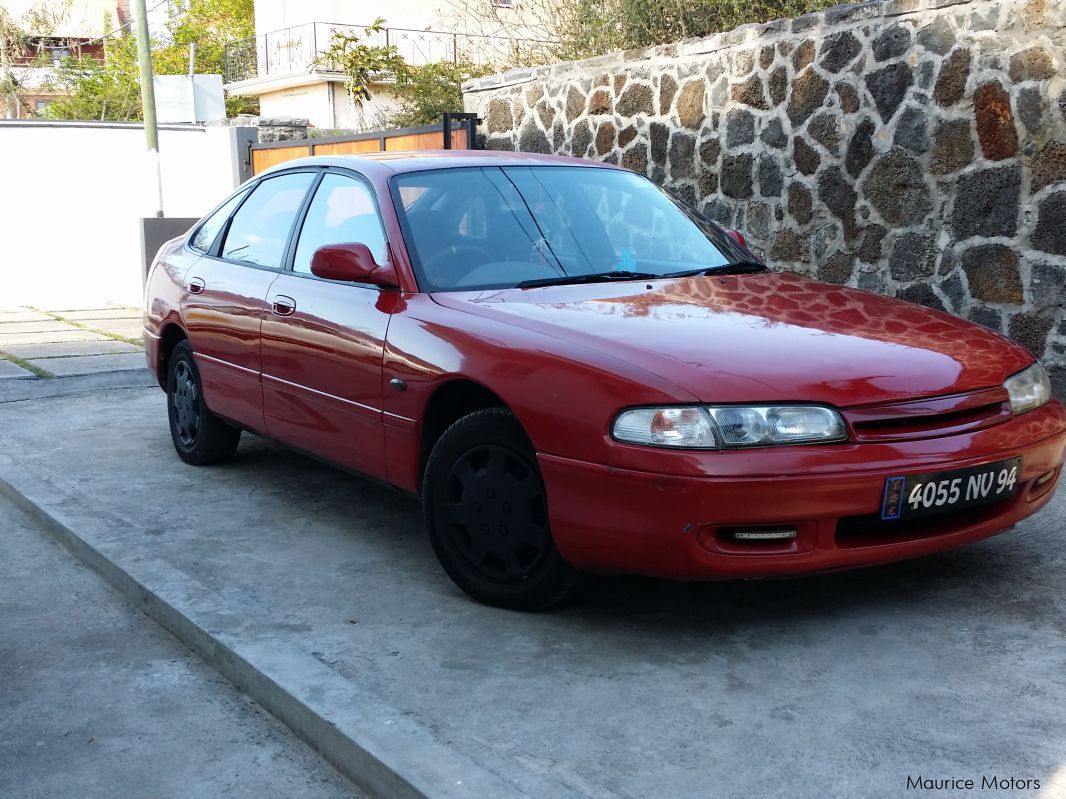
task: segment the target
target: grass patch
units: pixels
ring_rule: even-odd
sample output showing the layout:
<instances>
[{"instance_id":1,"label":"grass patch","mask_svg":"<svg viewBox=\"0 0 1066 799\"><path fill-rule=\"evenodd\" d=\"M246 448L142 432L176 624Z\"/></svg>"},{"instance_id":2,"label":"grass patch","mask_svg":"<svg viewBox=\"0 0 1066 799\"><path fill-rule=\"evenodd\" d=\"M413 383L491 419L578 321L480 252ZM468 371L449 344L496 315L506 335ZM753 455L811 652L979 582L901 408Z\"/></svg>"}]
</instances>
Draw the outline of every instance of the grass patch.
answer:
<instances>
[{"instance_id":1,"label":"grass patch","mask_svg":"<svg viewBox=\"0 0 1066 799\"><path fill-rule=\"evenodd\" d=\"M85 324L79 321L66 318L59 314L38 308L33 308L32 310L46 315L56 320L85 331L104 336L110 339L138 346L143 347L143 339L124 336L104 329Z\"/></svg>"},{"instance_id":2,"label":"grass patch","mask_svg":"<svg viewBox=\"0 0 1066 799\"><path fill-rule=\"evenodd\" d=\"M0 351L0 358L8 361L33 374L38 377L47 379L54 378L54 375L46 370L36 366L21 358L5 352Z\"/></svg>"}]
</instances>

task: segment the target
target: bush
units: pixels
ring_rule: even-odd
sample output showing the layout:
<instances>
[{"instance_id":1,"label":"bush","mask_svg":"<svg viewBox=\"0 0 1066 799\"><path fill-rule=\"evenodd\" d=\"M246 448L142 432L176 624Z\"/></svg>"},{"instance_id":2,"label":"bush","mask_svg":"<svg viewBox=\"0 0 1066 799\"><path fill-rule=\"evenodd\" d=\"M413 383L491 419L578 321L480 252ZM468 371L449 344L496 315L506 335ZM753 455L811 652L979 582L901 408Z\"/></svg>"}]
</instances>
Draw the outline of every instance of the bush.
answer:
<instances>
[{"instance_id":1,"label":"bush","mask_svg":"<svg viewBox=\"0 0 1066 799\"><path fill-rule=\"evenodd\" d=\"M843 0L569 0L555 6L553 10L553 24L559 39L554 55L561 60L581 59L612 51L663 44L728 30L745 24L766 22L774 19L794 17L837 4Z\"/></svg>"},{"instance_id":2,"label":"bush","mask_svg":"<svg viewBox=\"0 0 1066 799\"><path fill-rule=\"evenodd\" d=\"M475 65L471 62L461 61L456 63L450 62L438 62L416 67L410 67L404 81L396 87L404 103L403 109L390 119L390 124L397 127L407 127L439 123L445 112L459 111L463 110L462 82L494 72L495 67Z\"/></svg>"}]
</instances>

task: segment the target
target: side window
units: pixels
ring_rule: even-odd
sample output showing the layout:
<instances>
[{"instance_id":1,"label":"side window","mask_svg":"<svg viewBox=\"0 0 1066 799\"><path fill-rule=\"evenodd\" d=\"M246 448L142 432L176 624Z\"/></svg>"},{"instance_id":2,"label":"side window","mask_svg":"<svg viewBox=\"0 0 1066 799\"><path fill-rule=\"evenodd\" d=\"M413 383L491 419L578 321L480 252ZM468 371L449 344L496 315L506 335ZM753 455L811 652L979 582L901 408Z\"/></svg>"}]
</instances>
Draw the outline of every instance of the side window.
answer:
<instances>
[{"instance_id":1,"label":"side window","mask_svg":"<svg viewBox=\"0 0 1066 799\"><path fill-rule=\"evenodd\" d=\"M221 258L276 268L281 266L288 239L297 213L307 190L315 176L311 171L281 175L261 181L233 217L222 248Z\"/></svg>"},{"instance_id":2,"label":"side window","mask_svg":"<svg viewBox=\"0 0 1066 799\"><path fill-rule=\"evenodd\" d=\"M204 254L209 251L218 234L224 226L229 216L247 193L247 191L241 191L229 200L203 223L190 242L190 247Z\"/></svg>"},{"instance_id":3,"label":"side window","mask_svg":"<svg viewBox=\"0 0 1066 799\"><path fill-rule=\"evenodd\" d=\"M300 233L293 265L293 272L310 274L312 254L320 247L330 244L353 242L365 244L379 264L387 260L386 240L372 193L361 181L335 173L326 173L309 207Z\"/></svg>"}]
</instances>

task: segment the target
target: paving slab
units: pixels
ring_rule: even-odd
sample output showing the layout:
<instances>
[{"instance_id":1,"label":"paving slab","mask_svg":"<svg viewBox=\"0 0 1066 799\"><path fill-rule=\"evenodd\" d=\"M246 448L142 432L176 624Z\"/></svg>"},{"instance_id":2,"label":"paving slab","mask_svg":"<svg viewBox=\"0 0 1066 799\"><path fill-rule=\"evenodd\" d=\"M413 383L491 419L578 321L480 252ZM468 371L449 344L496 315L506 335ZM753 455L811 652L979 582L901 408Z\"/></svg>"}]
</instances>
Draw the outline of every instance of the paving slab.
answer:
<instances>
[{"instance_id":1,"label":"paving slab","mask_svg":"<svg viewBox=\"0 0 1066 799\"><path fill-rule=\"evenodd\" d=\"M61 321L49 318L41 321L4 321L0 318L0 334L48 333L49 332L77 330L77 328Z\"/></svg>"},{"instance_id":2,"label":"paving slab","mask_svg":"<svg viewBox=\"0 0 1066 799\"><path fill-rule=\"evenodd\" d=\"M83 323L98 329L106 331L109 333L129 338L141 339L144 332L143 320L139 319L126 321L120 320L103 320L87 322Z\"/></svg>"},{"instance_id":3,"label":"paving slab","mask_svg":"<svg viewBox=\"0 0 1066 799\"><path fill-rule=\"evenodd\" d=\"M45 313L61 315L66 313L87 312L105 312L121 306L117 306L108 304L95 307L79 307L61 306L43 305L35 306L40 310Z\"/></svg>"},{"instance_id":4,"label":"paving slab","mask_svg":"<svg viewBox=\"0 0 1066 799\"><path fill-rule=\"evenodd\" d=\"M0 404L20 402L30 402L41 399L56 397L82 396L104 390L153 387L158 391L158 385L148 368L138 370L128 370L100 373L89 375L42 379L23 380L15 379L0 381Z\"/></svg>"},{"instance_id":5,"label":"paving slab","mask_svg":"<svg viewBox=\"0 0 1066 799\"><path fill-rule=\"evenodd\" d=\"M28 363L46 370L59 377L91 374L106 372L146 368L144 353L133 348L133 352L54 358L26 358Z\"/></svg>"},{"instance_id":6,"label":"paving slab","mask_svg":"<svg viewBox=\"0 0 1066 799\"><path fill-rule=\"evenodd\" d=\"M48 538L7 501L0 498L0 607L4 631L0 639L0 671L3 675L3 699L0 708L0 796L24 799L144 797L183 799L213 799L220 796L249 799L284 796L330 799L359 798L355 788L272 716L243 695L186 648Z\"/></svg>"},{"instance_id":7,"label":"paving slab","mask_svg":"<svg viewBox=\"0 0 1066 799\"><path fill-rule=\"evenodd\" d=\"M173 454L165 421L165 398L158 388L0 405L0 475L7 492L47 515L79 553L226 674L338 762L350 751L341 740L361 742L365 756L350 768L395 796L800 797L903 796L909 775L1038 779L1045 790L1016 790L1014 796L1059 797L1066 772L1066 590L1065 495L1009 533L963 549L895 566L798 580L687 585L632 578L598 578L575 604L553 613L517 614L479 606L454 589L432 556L415 501L247 435L231 464L201 469L185 466Z\"/></svg>"},{"instance_id":8,"label":"paving slab","mask_svg":"<svg viewBox=\"0 0 1066 799\"><path fill-rule=\"evenodd\" d=\"M35 374L10 361L0 358L0 379L23 379L27 378L31 379L36 377Z\"/></svg>"},{"instance_id":9,"label":"paving slab","mask_svg":"<svg viewBox=\"0 0 1066 799\"><path fill-rule=\"evenodd\" d=\"M143 352L142 348L129 343L113 340L95 341L67 342L34 344L8 345L3 349L7 353L23 359L46 359L60 357L64 358L77 356Z\"/></svg>"},{"instance_id":10,"label":"paving slab","mask_svg":"<svg viewBox=\"0 0 1066 799\"><path fill-rule=\"evenodd\" d=\"M68 326L61 330L40 332L7 333L0 327L0 351L8 346L22 344L34 344L79 341L105 341L110 337L92 332Z\"/></svg>"},{"instance_id":11,"label":"paving slab","mask_svg":"<svg viewBox=\"0 0 1066 799\"><path fill-rule=\"evenodd\" d=\"M101 309L55 311L56 315L60 316L65 319L80 321L87 323L96 321L120 319L134 319L140 322L143 317L143 313L140 309L126 306Z\"/></svg>"},{"instance_id":12,"label":"paving slab","mask_svg":"<svg viewBox=\"0 0 1066 799\"><path fill-rule=\"evenodd\" d=\"M4 310L0 309L0 324L19 322L27 322L48 321L53 318L42 313L28 309L18 309Z\"/></svg>"}]
</instances>

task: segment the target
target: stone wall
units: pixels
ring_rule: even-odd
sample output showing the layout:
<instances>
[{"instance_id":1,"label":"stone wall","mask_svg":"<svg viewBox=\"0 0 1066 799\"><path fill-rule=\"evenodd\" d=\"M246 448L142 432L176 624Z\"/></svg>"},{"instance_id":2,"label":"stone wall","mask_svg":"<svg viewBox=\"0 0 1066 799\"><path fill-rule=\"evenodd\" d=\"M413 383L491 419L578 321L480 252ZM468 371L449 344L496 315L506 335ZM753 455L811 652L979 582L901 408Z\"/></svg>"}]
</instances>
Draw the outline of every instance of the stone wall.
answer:
<instances>
[{"instance_id":1,"label":"stone wall","mask_svg":"<svg viewBox=\"0 0 1066 799\"><path fill-rule=\"evenodd\" d=\"M207 124L214 125L257 128L259 143L270 142L295 141L308 139L309 120L305 118L283 117L268 117L242 114L235 117L216 121Z\"/></svg>"},{"instance_id":2,"label":"stone wall","mask_svg":"<svg viewBox=\"0 0 1066 799\"><path fill-rule=\"evenodd\" d=\"M483 117L488 148L560 153L609 161L648 175L724 225L741 229L757 251L781 268L906 299L967 317L1016 338L1046 362L1060 396L1066 396L1066 61L1066 3L1061 0L886 0L834 8L792 20L747 26L707 38L488 77L464 85L466 107Z\"/></svg>"}]
</instances>

